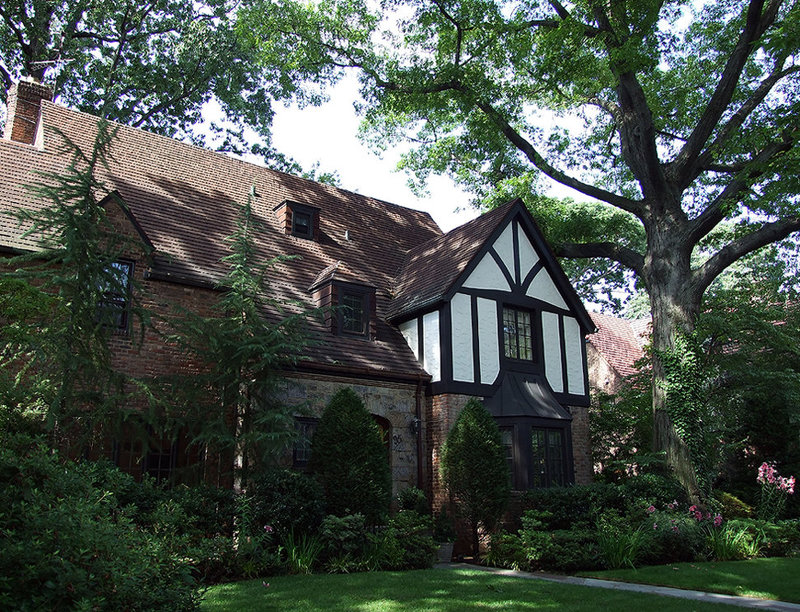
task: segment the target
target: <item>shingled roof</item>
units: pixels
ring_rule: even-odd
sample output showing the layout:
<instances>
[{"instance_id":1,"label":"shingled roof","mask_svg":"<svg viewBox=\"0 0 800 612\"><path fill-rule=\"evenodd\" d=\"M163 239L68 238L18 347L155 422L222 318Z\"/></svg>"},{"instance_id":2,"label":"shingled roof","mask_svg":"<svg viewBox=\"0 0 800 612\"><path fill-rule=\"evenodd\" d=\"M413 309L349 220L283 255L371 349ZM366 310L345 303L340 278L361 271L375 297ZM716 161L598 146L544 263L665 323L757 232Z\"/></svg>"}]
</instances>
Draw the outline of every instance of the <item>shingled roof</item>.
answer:
<instances>
[{"instance_id":1,"label":"shingled roof","mask_svg":"<svg viewBox=\"0 0 800 612\"><path fill-rule=\"evenodd\" d=\"M425 213L268 169L247 162L130 127L120 126L112 146L109 168L100 174L108 192L116 190L155 249L153 277L206 286L220 282L226 271L220 260L230 252L224 238L234 232L237 210L234 204L246 202L252 187L257 195L251 205L262 226L254 235L259 256L265 261L279 255L291 255L299 258L278 263L270 280L270 291L284 303L314 306L309 288L325 274L375 287L378 319L375 342L321 333L319 343L310 350L308 367L346 368L351 372L394 373L410 377L424 373L397 329L384 322L392 286L407 254L443 235L430 216ZM43 148L0 139L0 209L33 208L47 204L35 200L24 185L41 182L40 172L62 173L68 160L59 151L60 139L51 129L58 129L84 150L91 149L98 118L44 101L41 116L46 129ZM274 210L286 199L320 209L319 242L287 235ZM35 248L33 239L22 239L16 221L3 214L0 218L0 246L17 249Z\"/></svg>"},{"instance_id":2,"label":"shingled roof","mask_svg":"<svg viewBox=\"0 0 800 612\"><path fill-rule=\"evenodd\" d=\"M390 319L422 310L436 303L446 295L466 267L504 219L517 201L512 201L454 229L444 235L438 236L410 250L394 285L395 298L389 307L387 315Z\"/></svg>"}]
</instances>

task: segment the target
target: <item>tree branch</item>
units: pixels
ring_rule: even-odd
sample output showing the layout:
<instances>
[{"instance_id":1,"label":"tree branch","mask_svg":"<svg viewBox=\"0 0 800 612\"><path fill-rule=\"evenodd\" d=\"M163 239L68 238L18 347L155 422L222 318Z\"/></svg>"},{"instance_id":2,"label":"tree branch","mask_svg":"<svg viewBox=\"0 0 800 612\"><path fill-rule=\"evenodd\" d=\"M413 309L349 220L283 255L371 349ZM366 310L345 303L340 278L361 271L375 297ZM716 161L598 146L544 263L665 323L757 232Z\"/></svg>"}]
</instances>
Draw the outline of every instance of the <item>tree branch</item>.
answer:
<instances>
[{"instance_id":1,"label":"tree branch","mask_svg":"<svg viewBox=\"0 0 800 612\"><path fill-rule=\"evenodd\" d=\"M644 266L644 257L635 250L610 242L598 242L594 243L565 243L553 249L557 256L571 259L594 258L601 258L610 259L619 263L640 275Z\"/></svg>"},{"instance_id":2,"label":"tree branch","mask_svg":"<svg viewBox=\"0 0 800 612\"><path fill-rule=\"evenodd\" d=\"M782 141L773 142L747 163L742 164L745 168L749 166L754 168L744 176L740 175L734 178L700 215L691 221L688 236L689 244L695 245L725 218L725 205L738 201L742 192L757 179L765 173L764 165L779 155L788 151L794 146L794 140L791 133L787 133Z\"/></svg>"},{"instance_id":3,"label":"tree branch","mask_svg":"<svg viewBox=\"0 0 800 612\"><path fill-rule=\"evenodd\" d=\"M641 218L642 211L640 203L578 180L553 167L519 132L514 129L502 115L490 104L476 98L475 103L501 131L511 144L526 156L533 165L554 180L590 197L598 199L635 215ZM464 91L463 86L459 91Z\"/></svg>"},{"instance_id":4,"label":"tree branch","mask_svg":"<svg viewBox=\"0 0 800 612\"><path fill-rule=\"evenodd\" d=\"M747 118L766 97L776 84L785 77L800 71L800 66L793 66L784 70L777 69L761 82L753 93L731 117L711 144L697 159L693 173L685 172L685 179L690 182L680 187L685 188L696 179L703 170L713 166L711 161L713 156L736 130L740 128Z\"/></svg>"},{"instance_id":5,"label":"tree branch","mask_svg":"<svg viewBox=\"0 0 800 612\"><path fill-rule=\"evenodd\" d=\"M762 247L787 237L793 233L800 231L800 216L794 216L782 220L762 225L759 229L731 242L720 250L693 273L692 288L696 295L701 295L719 274L738 259Z\"/></svg>"},{"instance_id":6,"label":"tree branch","mask_svg":"<svg viewBox=\"0 0 800 612\"><path fill-rule=\"evenodd\" d=\"M765 0L750 0L745 24L735 48L729 57L715 90L694 130L675 160L670 164L679 185L687 185L691 183L691 177L695 168L695 162L720 119L730 103L748 58L755 50L755 42L775 20L781 0L771 0L766 9L762 11Z\"/></svg>"}]
</instances>

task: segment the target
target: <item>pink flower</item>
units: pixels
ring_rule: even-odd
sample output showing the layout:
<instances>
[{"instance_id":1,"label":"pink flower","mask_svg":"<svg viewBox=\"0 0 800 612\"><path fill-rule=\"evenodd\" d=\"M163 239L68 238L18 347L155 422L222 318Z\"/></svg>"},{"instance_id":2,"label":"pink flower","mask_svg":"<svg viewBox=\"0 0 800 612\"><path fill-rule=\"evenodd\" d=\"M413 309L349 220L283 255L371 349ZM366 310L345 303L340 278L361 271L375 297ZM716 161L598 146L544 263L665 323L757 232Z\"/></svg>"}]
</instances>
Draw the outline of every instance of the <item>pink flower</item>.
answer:
<instances>
[{"instance_id":1,"label":"pink flower","mask_svg":"<svg viewBox=\"0 0 800 612\"><path fill-rule=\"evenodd\" d=\"M698 510L694 512L694 517L697 521L701 521L703 517L702 512Z\"/></svg>"},{"instance_id":2,"label":"pink flower","mask_svg":"<svg viewBox=\"0 0 800 612\"><path fill-rule=\"evenodd\" d=\"M268 533L272 533L273 531L273 527L270 525L265 525L264 528L265 532Z\"/></svg>"},{"instance_id":3,"label":"pink flower","mask_svg":"<svg viewBox=\"0 0 800 612\"><path fill-rule=\"evenodd\" d=\"M688 508L689 513L693 513L697 510L697 506L695 505L693 505Z\"/></svg>"},{"instance_id":4,"label":"pink flower","mask_svg":"<svg viewBox=\"0 0 800 612\"><path fill-rule=\"evenodd\" d=\"M673 525L672 527L672 531L675 533L679 533L679 529L677 525Z\"/></svg>"},{"instance_id":5,"label":"pink flower","mask_svg":"<svg viewBox=\"0 0 800 612\"><path fill-rule=\"evenodd\" d=\"M677 509L679 504L678 503L675 499L672 503L667 504L667 508L670 510L675 510Z\"/></svg>"},{"instance_id":6,"label":"pink flower","mask_svg":"<svg viewBox=\"0 0 800 612\"><path fill-rule=\"evenodd\" d=\"M658 527L657 523L654 523L653 526L653 528L655 531Z\"/></svg>"},{"instance_id":7,"label":"pink flower","mask_svg":"<svg viewBox=\"0 0 800 612\"><path fill-rule=\"evenodd\" d=\"M714 519L713 523L715 527L719 527L722 524L723 520L722 516L718 513L714 518Z\"/></svg>"},{"instance_id":8,"label":"pink flower","mask_svg":"<svg viewBox=\"0 0 800 612\"><path fill-rule=\"evenodd\" d=\"M651 514L652 513L656 511L656 508L652 505L651 505L647 508L647 512Z\"/></svg>"}]
</instances>

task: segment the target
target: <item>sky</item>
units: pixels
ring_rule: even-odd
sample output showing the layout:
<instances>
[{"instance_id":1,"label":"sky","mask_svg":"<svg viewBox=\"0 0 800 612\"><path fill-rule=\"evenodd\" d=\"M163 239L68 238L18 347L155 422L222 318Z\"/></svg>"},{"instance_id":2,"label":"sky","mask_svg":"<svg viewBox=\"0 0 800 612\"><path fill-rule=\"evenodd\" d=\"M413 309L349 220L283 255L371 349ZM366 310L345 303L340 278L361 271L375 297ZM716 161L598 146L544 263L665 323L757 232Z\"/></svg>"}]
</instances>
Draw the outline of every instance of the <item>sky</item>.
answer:
<instances>
[{"instance_id":1,"label":"sky","mask_svg":"<svg viewBox=\"0 0 800 612\"><path fill-rule=\"evenodd\" d=\"M338 172L340 187L368 196L375 197L396 204L428 212L443 231L448 231L478 216L478 211L469 205L470 197L446 177L432 177L429 186L430 195L424 198L417 198L408 187L406 173L394 171L400 156L400 151L388 151L380 158L357 139L360 120L352 106L358 95L357 80L350 75L329 91L329 101L321 106L302 109L277 107L273 125L273 144L278 151L295 159L305 169L310 169L317 161L321 172Z\"/></svg>"}]
</instances>

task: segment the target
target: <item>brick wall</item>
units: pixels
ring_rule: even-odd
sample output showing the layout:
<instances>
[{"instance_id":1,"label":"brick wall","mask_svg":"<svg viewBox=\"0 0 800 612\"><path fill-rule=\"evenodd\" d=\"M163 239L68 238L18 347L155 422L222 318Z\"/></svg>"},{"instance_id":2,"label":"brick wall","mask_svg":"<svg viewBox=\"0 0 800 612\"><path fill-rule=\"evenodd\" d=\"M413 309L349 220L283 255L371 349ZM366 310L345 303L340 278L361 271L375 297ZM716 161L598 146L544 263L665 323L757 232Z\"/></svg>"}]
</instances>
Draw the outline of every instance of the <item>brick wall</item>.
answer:
<instances>
[{"instance_id":1,"label":"brick wall","mask_svg":"<svg viewBox=\"0 0 800 612\"><path fill-rule=\"evenodd\" d=\"M448 434L470 396L454 394L442 394L433 396L427 398L426 407L426 426L425 433L426 445L429 450L430 464L428 468L428 480L429 484L427 492L432 504L434 512L438 512L449 500L443 483L439 475L440 455L440 450Z\"/></svg>"},{"instance_id":2,"label":"brick wall","mask_svg":"<svg viewBox=\"0 0 800 612\"><path fill-rule=\"evenodd\" d=\"M589 407L572 407L568 407L573 418L572 425L572 437L573 457L575 477L575 484L582 485L591 483L593 476L593 467L591 453L591 442L589 424Z\"/></svg>"}]
</instances>

